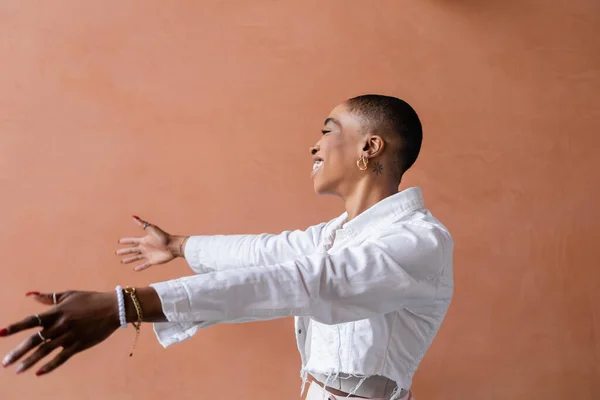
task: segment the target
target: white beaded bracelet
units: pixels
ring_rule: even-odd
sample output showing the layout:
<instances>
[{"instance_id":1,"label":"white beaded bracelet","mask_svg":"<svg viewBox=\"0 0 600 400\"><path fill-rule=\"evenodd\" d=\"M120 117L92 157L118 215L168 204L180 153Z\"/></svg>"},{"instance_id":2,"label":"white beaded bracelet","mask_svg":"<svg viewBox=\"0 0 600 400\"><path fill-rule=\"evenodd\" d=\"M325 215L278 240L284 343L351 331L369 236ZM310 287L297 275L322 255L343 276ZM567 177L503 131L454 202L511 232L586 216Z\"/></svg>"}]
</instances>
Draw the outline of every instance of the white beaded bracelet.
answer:
<instances>
[{"instance_id":1,"label":"white beaded bracelet","mask_svg":"<svg viewBox=\"0 0 600 400\"><path fill-rule=\"evenodd\" d=\"M122 287L118 284L115 289L117 295L119 312L119 316L120 324L122 328L127 328L126 316L125 307L124 296Z\"/></svg>"}]
</instances>

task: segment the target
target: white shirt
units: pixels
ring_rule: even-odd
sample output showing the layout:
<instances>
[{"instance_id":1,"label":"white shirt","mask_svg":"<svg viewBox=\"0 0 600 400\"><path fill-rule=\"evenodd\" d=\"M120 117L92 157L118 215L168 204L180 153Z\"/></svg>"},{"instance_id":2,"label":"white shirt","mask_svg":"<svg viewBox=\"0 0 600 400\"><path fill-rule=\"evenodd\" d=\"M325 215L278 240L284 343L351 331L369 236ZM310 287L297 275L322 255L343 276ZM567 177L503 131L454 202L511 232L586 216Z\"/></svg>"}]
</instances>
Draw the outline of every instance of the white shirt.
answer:
<instances>
[{"instance_id":1,"label":"white shirt","mask_svg":"<svg viewBox=\"0 0 600 400\"><path fill-rule=\"evenodd\" d=\"M164 314L169 322L153 324L159 343L166 347L192 337L199 329L222 322L242 322L294 316L298 349L302 360L301 376L305 379L307 373L325 374L334 377L341 373L361 377L382 375L395 381L400 388L409 389L414 373L445 317L453 292L452 258L453 241L449 232L424 206L420 188L413 187L386 198L346 223L347 212L328 222L312 226L304 230L285 231L279 234L192 236L186 243L185 257L193 270L198 274L152 285L162 301Z\"/></svg>"}]
</instances>

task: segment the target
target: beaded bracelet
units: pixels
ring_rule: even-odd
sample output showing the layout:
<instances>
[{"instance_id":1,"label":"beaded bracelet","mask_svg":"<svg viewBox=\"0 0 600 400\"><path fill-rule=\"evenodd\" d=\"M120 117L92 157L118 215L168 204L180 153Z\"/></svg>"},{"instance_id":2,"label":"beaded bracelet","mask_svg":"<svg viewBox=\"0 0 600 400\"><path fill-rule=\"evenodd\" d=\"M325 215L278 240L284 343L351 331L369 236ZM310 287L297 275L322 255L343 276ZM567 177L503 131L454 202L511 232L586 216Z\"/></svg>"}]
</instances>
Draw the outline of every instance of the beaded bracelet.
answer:
<instances>
[{"instance_id":1,"label":"beaded bracelet","mask_svg":"<svg viewBox=\"0 0 600 400\"><path fill-rule=\"evenodd\" d=\"M121 286L117 285L115 289L117 295L118 303L119 319L121 328L127 328L126 316L124 299L123 290Z\"/></svg>"}]
</instances>

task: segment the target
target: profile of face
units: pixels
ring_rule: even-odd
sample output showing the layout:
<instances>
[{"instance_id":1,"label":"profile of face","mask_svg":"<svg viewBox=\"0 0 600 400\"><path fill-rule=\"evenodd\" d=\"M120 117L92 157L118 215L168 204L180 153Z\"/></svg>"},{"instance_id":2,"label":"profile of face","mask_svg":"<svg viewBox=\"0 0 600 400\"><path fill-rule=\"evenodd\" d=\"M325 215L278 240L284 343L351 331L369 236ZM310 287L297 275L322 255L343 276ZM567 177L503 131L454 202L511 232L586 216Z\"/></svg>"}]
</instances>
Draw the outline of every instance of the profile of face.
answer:
<instances>
[{"instance_id":1,"label":"profile of face","mask_svg":"<svg viewBox=\"0 0 600 400\"><path fill-rule=\"evenodd\" d=\"M367 175L365 171L360 170L357 165L357 161L363 156L370 158L378 155L383 150L383 141L377 136L371 136L365 133L360 118L348 110L343 103L334 108L325 121L320 139L310 150L313 157L313 163L312 178L315 192L319 194L328 194L342 197L346 194L351 192L354 186Z\"/></svg>"}]
</instances>

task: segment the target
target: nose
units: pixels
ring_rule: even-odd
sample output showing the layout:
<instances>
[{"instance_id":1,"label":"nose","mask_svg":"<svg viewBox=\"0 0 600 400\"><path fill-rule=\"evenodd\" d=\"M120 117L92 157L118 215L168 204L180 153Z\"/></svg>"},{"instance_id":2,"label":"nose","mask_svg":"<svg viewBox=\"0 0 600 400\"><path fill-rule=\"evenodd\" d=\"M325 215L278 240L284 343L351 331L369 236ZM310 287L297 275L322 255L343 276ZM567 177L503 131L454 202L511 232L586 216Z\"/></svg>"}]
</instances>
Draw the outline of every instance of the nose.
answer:
<instances>
[{"instance_id":1,"label":"nose","mask_svg":"<svg viewBox=\"0 0 600 400\"><path fill-rule=\"evenodd\" d=\"M311 155L315 155L319 150L319 146L317 145L315 146L311 146L310 150L311 154Z\"/></svg>"}]
</instances>

